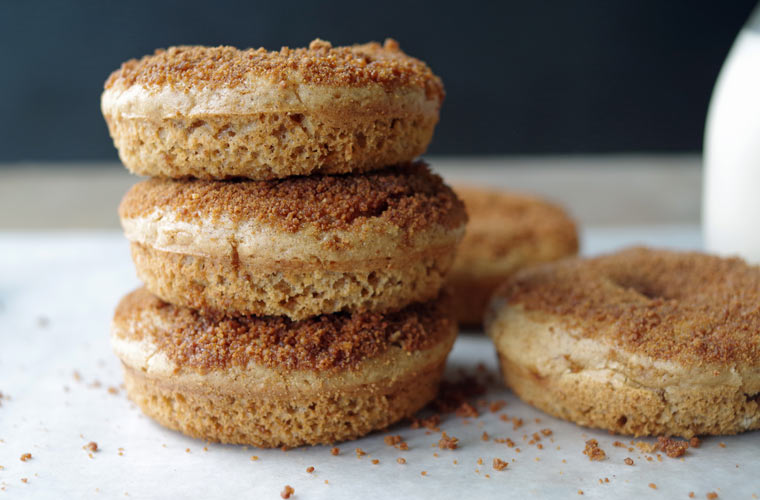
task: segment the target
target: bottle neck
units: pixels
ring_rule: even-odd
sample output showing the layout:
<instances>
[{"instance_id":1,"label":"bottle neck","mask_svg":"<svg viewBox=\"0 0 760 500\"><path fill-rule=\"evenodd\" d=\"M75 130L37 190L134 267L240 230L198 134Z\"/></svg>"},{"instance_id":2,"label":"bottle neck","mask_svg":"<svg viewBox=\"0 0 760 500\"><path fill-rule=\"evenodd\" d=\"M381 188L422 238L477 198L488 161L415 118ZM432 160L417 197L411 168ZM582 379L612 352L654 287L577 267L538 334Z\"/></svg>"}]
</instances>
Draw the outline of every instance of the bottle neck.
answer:
<instances>
[{"instance_id":1,"label":"bottle neck","mask_svg":"<svg viewBox=\"0 0 760 500\"><path fill-rule=\"evenodd\" d=\"M748 30L758 33L760 33L760 5L759 3L750 16L745 28Z\"/></svg>"}]
</instances>

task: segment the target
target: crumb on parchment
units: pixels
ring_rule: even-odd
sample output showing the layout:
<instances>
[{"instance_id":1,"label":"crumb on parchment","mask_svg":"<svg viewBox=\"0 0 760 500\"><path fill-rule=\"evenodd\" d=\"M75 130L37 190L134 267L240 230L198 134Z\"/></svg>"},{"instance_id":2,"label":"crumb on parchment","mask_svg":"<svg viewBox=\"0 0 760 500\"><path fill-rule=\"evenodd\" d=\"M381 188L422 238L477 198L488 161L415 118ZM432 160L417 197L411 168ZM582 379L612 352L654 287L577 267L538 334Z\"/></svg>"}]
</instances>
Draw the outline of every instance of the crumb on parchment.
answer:
<instances>
[{"instance_id":1,"label":"crumb on parchment","mask_svg":"<svg viewBox=\"0 0 760 500\"><path fill-rule=\"evenodd\" d=\"M598 441L595 439L591 439L586 441L586 445L583 453L588 456L590 461L600 461L606 459L606 453L598 445Z\"/></svg>"},{"instance_id":2,"label":"crumb on parchment","mask_svg":"<svg viewBox=\"0 0 760 500\"><path fill-rule=\"evenodd\" d=\"M289 485L286 485L280 494L281 498L285 499L289 499L295 492L294 488Z\"/></svg>"}]
</instances>

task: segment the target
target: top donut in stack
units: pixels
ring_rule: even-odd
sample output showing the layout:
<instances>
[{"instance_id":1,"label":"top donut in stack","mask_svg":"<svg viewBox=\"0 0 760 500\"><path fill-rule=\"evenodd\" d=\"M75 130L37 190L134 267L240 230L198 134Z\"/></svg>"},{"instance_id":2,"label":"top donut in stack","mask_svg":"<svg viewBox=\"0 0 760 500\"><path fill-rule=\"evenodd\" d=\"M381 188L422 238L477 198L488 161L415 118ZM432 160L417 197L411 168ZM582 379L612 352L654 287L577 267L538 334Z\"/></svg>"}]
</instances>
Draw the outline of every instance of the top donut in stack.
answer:
<instances>
[{"instance_id":1,"label":"top donut in stack","mask_svg":"<svg viewBox=\"0 0 760 500\"><path fill-rule=\"evenodd\" d=\"M185 46L156 51L154 55L126 62L108 78L100 104L122 162L133 174L173 178L226 179L240 177L263 180L299 175L365 172L413 160L425 151L433 135L444 93L442 83L423 62L404 54L395 41L333 48L329 42L314 40L308 48L282 49L277 53L259 49L240 50L232 47Z\"/></svg>"}]
</instances>

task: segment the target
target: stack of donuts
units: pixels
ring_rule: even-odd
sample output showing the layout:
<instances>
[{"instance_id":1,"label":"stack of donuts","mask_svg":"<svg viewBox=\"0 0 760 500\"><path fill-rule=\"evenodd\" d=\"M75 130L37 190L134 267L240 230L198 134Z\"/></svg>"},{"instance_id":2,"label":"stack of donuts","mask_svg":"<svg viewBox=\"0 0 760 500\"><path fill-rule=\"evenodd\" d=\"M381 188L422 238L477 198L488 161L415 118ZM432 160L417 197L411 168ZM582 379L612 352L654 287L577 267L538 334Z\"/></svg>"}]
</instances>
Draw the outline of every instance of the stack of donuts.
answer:
<instances>
[{"instance_id":1,"label":"stack of donuts","mask_svg":"<svg viewBox=\"0 0 760 500\"><path fill-rule=\"evenodd\" d=\"M441 289L467 222L463 204L449 187L416 158L426 150L438 118L444 92L440 79L422 62L403 53L394 41L338 48L318 39L307 48L269 51L226 47L174 47L124 64L106 81L101 107L121 159L131 172L151 178L135 185L124 197L118 210L142 287L126 296L116 308L111 342L124 367L127 393L145 413L167 427L207 440L271 447L324 443L356 438L413 414L433 398L457 329L451 308Z\"/></svg>"}]
</instances>

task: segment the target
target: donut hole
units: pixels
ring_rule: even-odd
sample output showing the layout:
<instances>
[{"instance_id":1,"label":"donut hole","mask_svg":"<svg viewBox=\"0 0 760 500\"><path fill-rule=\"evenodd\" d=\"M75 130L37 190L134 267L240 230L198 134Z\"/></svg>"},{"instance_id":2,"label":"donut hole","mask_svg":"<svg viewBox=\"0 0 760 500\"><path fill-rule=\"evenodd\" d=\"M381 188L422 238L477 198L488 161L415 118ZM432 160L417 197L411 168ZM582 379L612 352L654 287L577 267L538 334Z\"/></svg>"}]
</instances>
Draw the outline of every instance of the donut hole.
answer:
<instances>
[{"instance_id":1,"label":"donut hole","mask_svg":"<svg viewBox=\"0 0 760 500\"><path fill-rule=\"evenodd\" d=\"M632 291L639 295L651 300L663 299L666 300L674 298L662 287L658 283L654 283L650 281L642 281L640 277L633 276L627 275L629 276L613 276L611 279L615 286Z\"/></svg>"}]
</instances>

